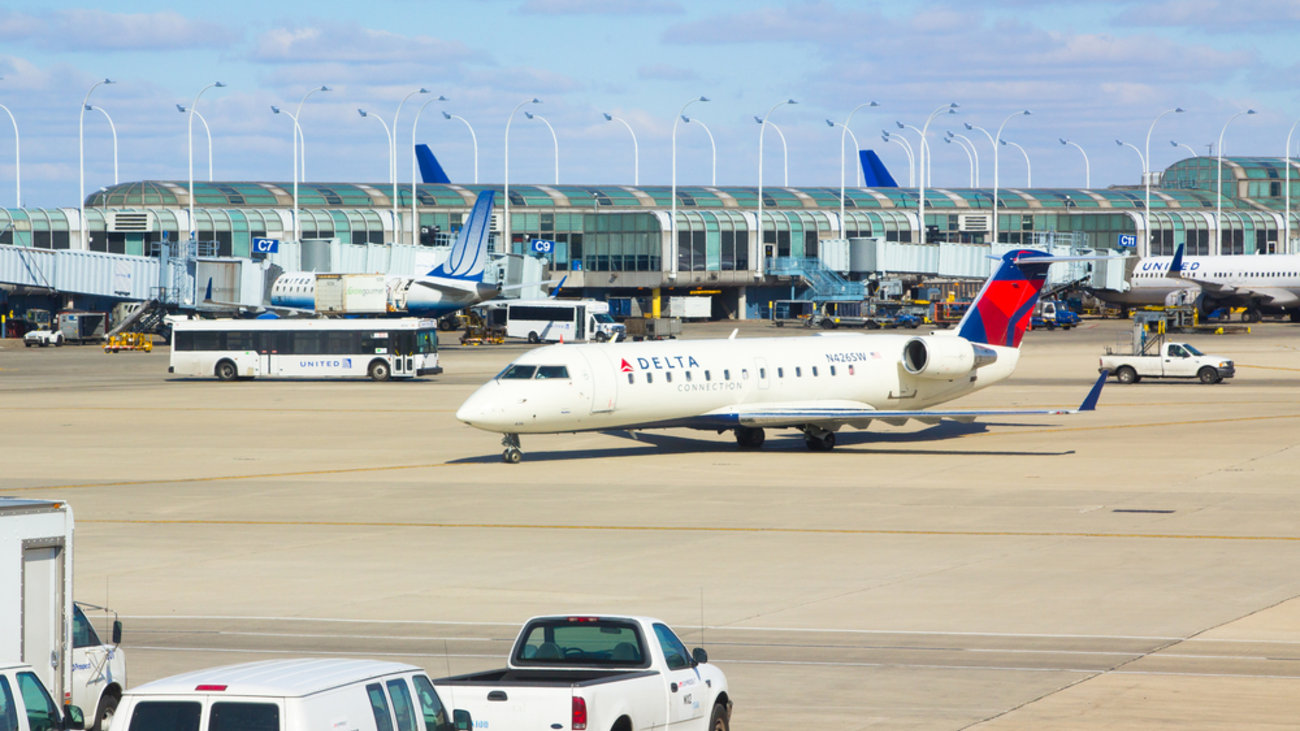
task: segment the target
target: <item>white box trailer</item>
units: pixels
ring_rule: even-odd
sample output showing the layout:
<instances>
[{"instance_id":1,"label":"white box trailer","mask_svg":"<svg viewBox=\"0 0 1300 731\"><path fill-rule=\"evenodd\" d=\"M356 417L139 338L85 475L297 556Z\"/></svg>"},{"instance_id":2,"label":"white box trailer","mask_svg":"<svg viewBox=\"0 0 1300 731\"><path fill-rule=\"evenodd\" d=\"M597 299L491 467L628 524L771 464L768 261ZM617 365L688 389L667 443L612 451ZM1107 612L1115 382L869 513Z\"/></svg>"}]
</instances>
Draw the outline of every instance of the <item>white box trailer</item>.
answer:
<instances>
[{"instance_id":1,"label":"white box trailer","mask_svg":"<svg viewBox=\"0 0 1300 731\"><path fill-rule=\"evenodd\" d=\"M380 274L316 274L316 308L319 312L333 314L383 314L387 312L388 300L387 276Z\"/></svg>"},{"instance_id":2,"label":"white box trailer","mask_svg":"<svg viewBox=\"0 0 1300 731\"><path fill-rule=\"evenodd\" d=\"M72 560L74 523L72 509L66 502L9 498L0 499L0 659L30 664L57 700L68 702L72 681L72 663L67 660L72 655Z\"/></svg>"},{"instance_id":3,"label":"white box trailer","mask_svg":"<svg viewBox=\"0 0 1300 731\"><path fill-rule=\"evenodd\" d=\"M57 701L83 708L90 730L106 731L126 685L126 661L120 648L121 624L115 620L112 627L112 644L103 644L83 610L74 603L72 591L74 514L70 506L63 501L0 498L0 662L18 662L30 665ZM99 606L81 605L92 610L112 611Z\"/></svg>"}]
</instances>

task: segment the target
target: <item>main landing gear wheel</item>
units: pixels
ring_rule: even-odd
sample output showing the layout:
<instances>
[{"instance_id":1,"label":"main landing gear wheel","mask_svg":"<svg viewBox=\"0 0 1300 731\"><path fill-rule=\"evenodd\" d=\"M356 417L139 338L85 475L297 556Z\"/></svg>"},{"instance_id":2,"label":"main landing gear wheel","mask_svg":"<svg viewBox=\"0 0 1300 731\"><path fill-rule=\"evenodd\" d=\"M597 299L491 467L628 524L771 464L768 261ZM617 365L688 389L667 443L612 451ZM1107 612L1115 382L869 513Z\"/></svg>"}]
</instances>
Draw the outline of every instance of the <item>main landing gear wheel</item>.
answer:
<instances>
[{"instance_id":1,"label":"main landing gear wheel","mask_svg":"<svg viewBox=\"0 0 1300 731\"><path fill-rule=\"evenodd\" d=\"M522 453L518 434L505 434L502 440L502 445L506 447L503 453L503 461L512 464L516 464L520 462L522 458Z\"/></svg>"},{"instance_id":2,"label":"main landing gear wheel","mask_svg":"<svg viewBox=\"0 0 1300 731\"><path fill-rule=\"evenodd\" d=\"M746 450L752 450L761 448L765 440L765 431L761 428L739 426L735 428L734 432L737 443L740 448Z\"/></svg>"},{"instance_id":3,"label":"main landing gear wheel","mask_svg":"<svg viewBox=\"0 0 1300 731\"><path fill-rule=\"evenodd\" d=\"M1260 322L1262 316L1259 309L1251 307L1244 310L1241 315L1242 322L1251 323L1255 323Z\"/></svg>"},{"instance_id":4,"label":"main landing gear wheel","mask_svg":"<svg viewBox=\"0 0 1300 731\"><path fill-rule=\"evenodd\" d=\"M808 449L812 451L831 451L836 444L836 436L834 431L815 430L810 428L805 430L805 442Z\"/></svg>"}]
</instances>

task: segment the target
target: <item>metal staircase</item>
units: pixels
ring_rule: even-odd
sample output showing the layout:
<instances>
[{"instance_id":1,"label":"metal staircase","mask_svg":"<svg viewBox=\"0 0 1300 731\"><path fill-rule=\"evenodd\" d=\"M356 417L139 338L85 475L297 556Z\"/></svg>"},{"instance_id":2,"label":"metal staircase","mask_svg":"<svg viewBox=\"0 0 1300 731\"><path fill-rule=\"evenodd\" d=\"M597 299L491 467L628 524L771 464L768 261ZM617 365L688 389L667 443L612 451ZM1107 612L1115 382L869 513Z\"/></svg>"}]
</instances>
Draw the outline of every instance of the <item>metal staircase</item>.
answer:
<instances>
[{"instance_id":1,"label":"metal staircase","mask_svg":"<svg viewBox=\"0 0 1300 731\"><path fill-rule=\"evenodd\" d=\"M865 299L866 292L864 283L847 280L834 270L827 268L819 258L776 257L767 259L766 274L802 279L809 288L797 297L806 300L852 299Z\"/></svg>"}]
</instances>

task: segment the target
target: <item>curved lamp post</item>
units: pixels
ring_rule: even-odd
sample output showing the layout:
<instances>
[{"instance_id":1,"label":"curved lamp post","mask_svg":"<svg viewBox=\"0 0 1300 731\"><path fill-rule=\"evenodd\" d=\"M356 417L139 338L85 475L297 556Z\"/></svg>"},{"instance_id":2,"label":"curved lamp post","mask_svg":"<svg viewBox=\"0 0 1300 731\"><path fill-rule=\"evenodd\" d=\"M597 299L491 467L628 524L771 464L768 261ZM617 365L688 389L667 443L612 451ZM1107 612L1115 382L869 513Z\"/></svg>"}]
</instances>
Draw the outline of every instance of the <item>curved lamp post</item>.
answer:
<instances>
[{"instance_id":1,"label":"curved lamp post","mask_svg":"<svg viewBox=\"0 0 1300 731\"><path fill-rule=\"evenodd\" d=\"M915 187L915 166L916 162L913 149L908 141L902 135L892 134L887 130L882 129L882 140L889 142L894 142L903 148L908 160L909 170L909 187Z\"/></svg>"},{"instance_id":2,"label":"curved lamp post","mask_svg":"<svg viewBox=\"0 0 1300 731\"><path fill-rule=\"evenodd\" d=\"M681 114L681 120L685 123L689 123L693 122L700 125L704 130L710 142L711 148L711 181L710 185L716 186L716 144L713 136L707 125L702 121L697 118L692 118Z\"/></svg>"},{"instance_id":3,"label":"curved lamp post","mask_svg":"<svg viewBox=\"0 0 1300 731\"><path fill-rule=\"evenodd\" d=\"M975 162L970 149L961 141L957 139L956 145L963 150L968 158L969 168L969 187L975 188ZM946 143L952 144L956 138L954 136L948 135L943 138Z\"/></svg>"},{"instance_id":4,"label":"curved lamp post","mask_svg":"<svg viewBox=\"0 0 1300 731\"><path fill-rule=\"evenodd\" d=\"M847 237L847 230L845 200L845 179L846 175L845 150L845 138L852 134L850 128L851 121L856 112L864 108L880 106L876 101L871 101L857 105L851 110L842 124L840 158L840 214L841 236ZM855 136L854 143L855 151L860 149ZM834 127L835 123L827 119L828 126ZM862 187L862 181L860 176L858 187ZM859 176L861 168L858 164Z\"/></svg>"},{"instance_id":5,"label":"curved lamp post","mask_svg":"<svg viewBox=\"0 0 1300 731\"><path fill-rule=\"evenodd\" d=\"M474 172L474 183L477 185L479 181L478 166L478 147L477 138L473 128L467 120L460 116L443 111L442 115L447 120L455 119L461 121L467 128L470 134L473 148Z\"/></svg>"},{"instance_id":6,"label":"curved lamp post","mask_svg":"<svg viewBox=\"0 0 1300 731\"><path fill-rule=\"evenodd\" d=\"M89 248L89 228L86 221L85 212L85 185L84 162L84 113L88 107L91 94L100 85L116 83L110 79L106 78L92 85L85 95L79 114L79 175L80 179L79 214L79 225L81 229L81 244L83 249Z\"/></svg>"},{"instance_id":7,"label":"curved lamp post","mask_svg":"<svg viewBox=\"0 0 1300 731\"><path fill-rule=\"evenodd\" d=\"M412 124L411 140L412 144L411 167L411 245L419 245L418 231L417 184L415 146L419 121L425 108L436 101L447 101L446 97L441 95L436 98L425 101L418 110ZM477 170L475 182L477 184Z\"/></svg>"},{"instance_id":8,"label":"curved lamp post","mask_svg":"<svg viewBox=\"0 0 1300 731\"><path fill-rule=\"evenodd\" d=\"M1231 116L1224 125L1219 136L1216 150L1217 154L1218 182L1216 188L1216 219L1215 219L1217 242L1217 251L1210 252L1211 254L1222 253L1223 236L1222 223L1222 196L1223 138L1230 123L1239 116L1256 114L1254 109L1246 109L1238 112Z\"/></svg>"},{"instance_id":9,"label":"curved lamp post","mask_svg":"<svg viewBox=\"0 0 1300 731\"><path fill-rule=\"evenodd\" d=\"M765 244L763 238L763 147L764 133L767 127L766 123L769 116L780 106L798 104L794 99L788 99L773 105L761 119L756 117L760 127L759 146L757 204L757 217L756 221L757 231L756 254L757 252L756 275L762 277L765 266Z\"/></svg>"},{"instance_id":10,"label":"curved lamp post","mask_svg":"<svg viewBox=\"0 0 1300 731\"><path fill-rule=\"evenodd\" d=\"M527 104L541 104L540 98L533 98L521 102L513 108L507 119L504 138L504 195L505 201L503 217L503 241L500 245L508 248L512 244L513 236L510 213L509 176L509 136L512 120L518 110Z\"/></svg>"},{"instance_id":11,"label":"curved lamp post","mask_svg":"<svg viewBox=\"0 0 1300 731\"><path fill-rule=\"evenodd\" d=\"M209 174L208 181L213 182L213 167L212 140L210 128L204 116L196 110L193 115L199 119L205 130L208 150ZM175 105L179 113L188 114L188 108L184 105L179 103Z\"/></svg>"},{"instance_id":12,"label":"curved lamp post","mask_svg":"<svg viewBox=\"0 0 1300 731\"><path fill-rule=\"evenodd\" d=\"M539 115L525 111L526 118L539 120L544 123L550 132L553 139L554 157L554 181L557 186L559 183L559 167L558 138L554 129L547 119Z\"/></svg>"},{"instance_id":13,"label":"curved lamp post","mask_svg":"<svg viewBox=\"0 0 1300 731\"><path fill-rule=\"evenodd\" d=\"M1187 150L1192 157L1199 157L1198 153L1190 146L1186 144L1171 140L1170 145L1176 148L1180 147Z\"/></svg>"},{"instance_id":14,"label":"curved lamp post","mask_svg":"<svg viewBox=\"0 0 1300 731\"><path fill-rule=\"evenodd\" d=\"M671 157L670 226L670 239L666 252L666 256L669 260L669 271L670 277L675 279L678 272L678 248L676 219L677 197L677 129L679 120L691 121L685 114L685 110L693 103L711 101L706 97L700 96L686 102L679 111L678 115L674 119L671 136ZM714 161L716 165L716 149ZM712 143L712 136L710 132L710 139Z\"/></svg>"},{"instance_id":15,"label":"curved lamp post","mask_svg":"<svg viewBox=\"0 0 1300 731\"><path fill-rule=\"evenodd\" d=\"M1002 145L1014 147L1020 151L1026 163L1027 169L1027 175L1026 188L1032 188L1032 170L1029 157L1026 150L1019 144L1009 140L1004 139L1000 141Z\"/></svg>"},{"instance_id":16,"label":"curved lamp post","mask_svg":"<svg viewBox=\"0 0 1300 731\"><path fill-rule=\"evenodd\" d=\"M1148 229L1146 233L1148 241L1148 252L1150 249L1150 244L1153 233L1150 227L1150 200L1151 196L1150 141L1152 133L1157 122L1166 115L1177 113L1181 113L1185 111L1180 107L1162 111L1150 124L1145 141L1145 145L1143 154L1144 166L1143 176L1145 192L1144 212Z\"/></svg>"},{"instance_id":17,"label":"curved lamp post","mask_svg":"<svg viewBox=\"0 0 1300 731\"><path fill-rule=\"evenodd\" d=\"M1001 123L998 128L996 137L990 136L988 132L980 128L967 125L967 129L978 129L989 137L994 149L994 178L992 224L992 243L996 245L998 241L999 220L998 215L998 189L1000 181L999 176L999 143L1001 139L1001 134L1007 123L1016 116L1028 116L1032 113L1026 109L1021 111L1009 114Z\"/></svg>"},{"instance_id":18,"label":"curved lamp post","mask_svg":"<svg viewBox=\"0 0 1300 731\"><path fill-rule=\"evenodd\" d=\"M111 117L105 109L96 105L87 105L86 111L98 111L104 115L110 127L113 143L114 177L114 185L119 184L118 165L118 139L115 126Z\"/></svg>"},{"instance_id":19,"label":"curved lamp post","mask_svg":"<svg viewBox=\"0 0 1300 731\"><path fill-rule=\"evenodd\" d=\"M21 174L19 129L14 116L7 106L0 104L0 109L3 109L10 119L14 130L15 140L16 197L15 200L15 208L21 208Z\"/></svg>"},{"instance_id":20,"label":"curved lamp post","mask_svg":"<svg viewBox=\"0 0 1300 731\"><path fill-rule=\"evenodd\" d=\"M616 121L622 124L629 132L632 138L634 149L634 186L639 186L639 149L635 133L631 126L623 119L612 115L608 113L603 113L604 118L608 121Z\"/></svg>"},{"instance_id":21,"label":"curved lamp post","mask_svg":"<svg viewBox=\"0 0 1300 731\"><path fill-rule=\"evenodd\" d=\"M1284 193L1285 201L1284 226L1284 239L1279 242L1282 247L1281 253L1287 254L1291 253L1290 238L1290 226L1291 190L1290 182L1291 176L1291 148L1292 136L1300 123L1298 119L1289 130L1286 141L1285 158L1285 174Z\"/></svg>"},{"instance_id":22,"label":"curved lamp post","mask_svg":"<svg viewBox=\"0 0 1300 731\"><path fill-rule=\"evenodd\" d=\"M1085 165L1085 188L1090 190L1090 165L1088 157L1083 147L1072 141L1062 138L1057 138L1062 145L1072 146L1079 150L1083 157Z\"/></svg>"},{"instance_id":23,"label":"curved lamp post","mask_svg":"<svg viewBox=\"0 0 1300 731\"><path fill-rule=\"evenodd\" d=\"M964 135L948 131L946 136L963 141L970 151L973 158L974 172L974 179L972 187L979 188L980 173L979 158L976 146L969 138Z\"/></svg>"},{"instance_id":24,"label":"curved lamp post","mask_svg":"<svg viewBox=\"0 0 1300 731\"><path fill-rule=\"evenodd\" d=\"M946 112L954 115L959 105L954 102L948 105L942 106L934 110L927 118L921 131L920 146L921 168L926 172L922 174L919 188L918 211L918 223L920 243L925 245L927 230L924 219L925 199L925 186L929 168L929 160L927 136L929 126L937 115Z\"/></svg>"},{"instance_id":25,"label":"curved lamp post","mask_svg":"<svg viewBox=\"0 0 1300 731\"><path fill-rule=\"evenodd\" d=\"M388 145L388 166L390 178L393 188L392 204L393 236L395 244L399 226L397 216L396 181L393 136L388 124L381 117L368 113L365 109L358 108L357 111L360 117L376 119L383 127Z\"/></svg>"}]
</instances>

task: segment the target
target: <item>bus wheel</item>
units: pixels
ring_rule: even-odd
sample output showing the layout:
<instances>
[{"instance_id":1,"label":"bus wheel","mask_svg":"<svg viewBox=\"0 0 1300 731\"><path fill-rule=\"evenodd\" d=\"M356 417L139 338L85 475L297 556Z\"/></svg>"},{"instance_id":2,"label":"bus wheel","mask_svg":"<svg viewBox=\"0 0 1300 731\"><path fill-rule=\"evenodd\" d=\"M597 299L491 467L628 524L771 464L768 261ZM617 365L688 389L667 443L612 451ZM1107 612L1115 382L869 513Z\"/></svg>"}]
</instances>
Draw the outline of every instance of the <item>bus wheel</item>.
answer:
<instances>
[{"instance_id":1,"label":"bus wheel","mask_svg":"<svg viewBox=\"0 0 1300 731\"><path fill-rule=\"evenodd\" d=\"M376 360L371 362L368 369L368 374L371 379L375 381L385 381L389 380L390 374L390 368L388 362L381 360Z\"/></svg>"},{"instance_id":2,"label":"bus wheel","mask_svg":"<svg viewBox=\"0 0 1300 731\"><path fill-rule=\"evenodd\" d=\"M536 344L540 342L540 336L535 332L530 332L528 335L528 342L532 344Z\"/></svg>"},{"instance_id":3,"label":"bus wheel","mask_svg":"<svg viewBox=\"0 0 1300 731\"><path fill-rule=\"evenodd\" d=\"M223 359L216 364L215 369L215 376L222 381L230 381L236 379L238 373L236 365L231 361L227 359Z\"/></svg>"},{"instance_id":4,"label":"bus wheel","mask_svg":"<svg viewBox=\"0 0 1300 731\"><path fill-rule=\"evenodd\" d=\"M595 340L600 343L606 342L609 338L608 334L602 332L598 332L595 336Z\"/></svg>"}]
</instances>

